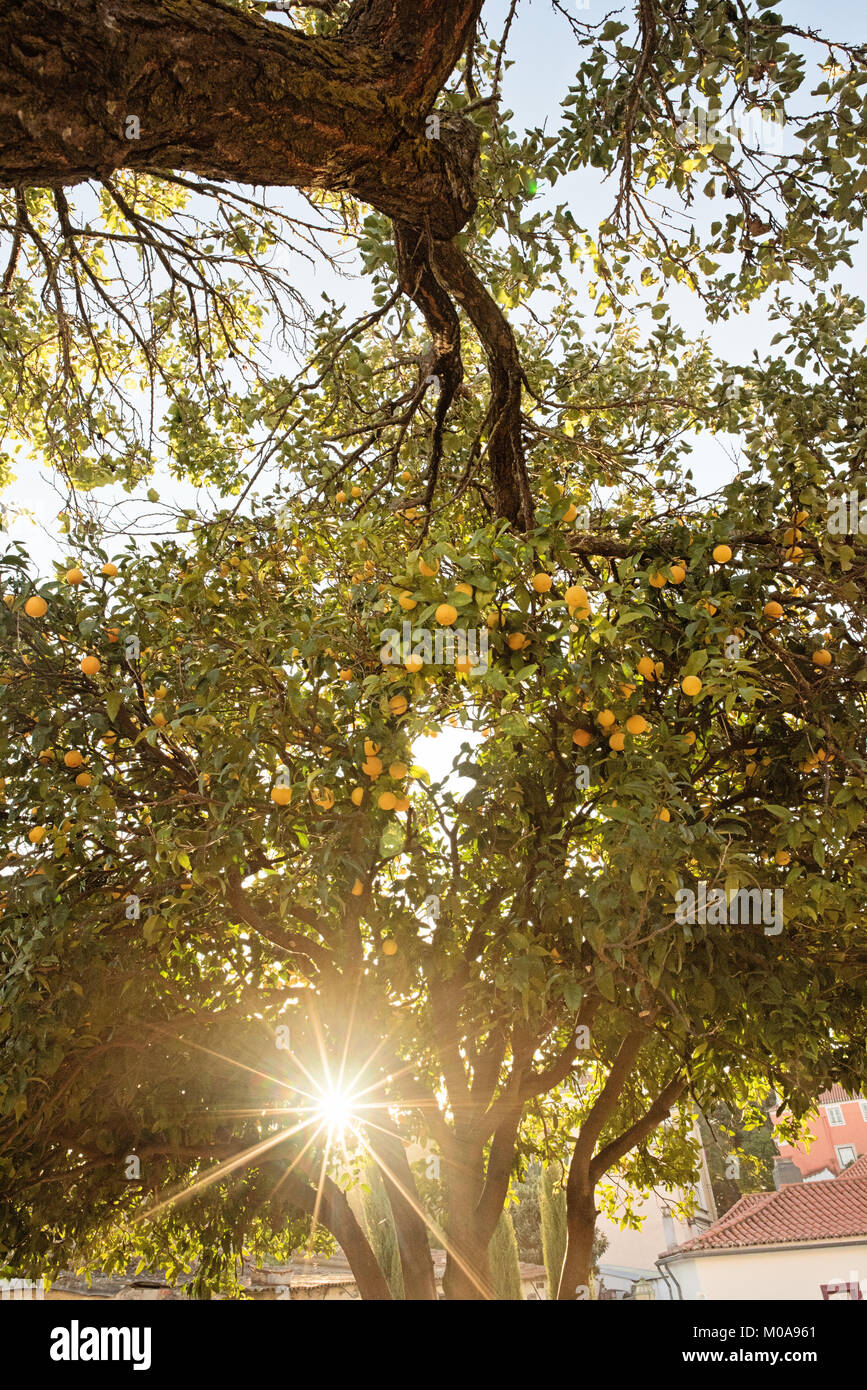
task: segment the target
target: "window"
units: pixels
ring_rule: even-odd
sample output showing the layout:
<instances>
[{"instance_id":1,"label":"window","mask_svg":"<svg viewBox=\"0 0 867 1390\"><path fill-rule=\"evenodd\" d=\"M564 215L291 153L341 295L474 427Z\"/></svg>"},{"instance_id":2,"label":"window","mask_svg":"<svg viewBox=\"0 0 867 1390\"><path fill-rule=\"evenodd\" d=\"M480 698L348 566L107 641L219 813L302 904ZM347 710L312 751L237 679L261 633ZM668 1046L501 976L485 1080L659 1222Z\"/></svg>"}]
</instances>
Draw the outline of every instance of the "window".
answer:
<instances>
[{"instance_id":1,"label":"window","mask_svg":"<svg viewBox=\"0 0 867 1390\"><path fill-rule=\"evenodd\" d=\"M861 1100L859 1103L860 1106L861 1116L864 1121L867 1121L867 1100Z\"/></svg>"},{"instance_id":2,"label":"window","mask_svg":"<svg viewBox=\"0 0 867 1390\"><path fill-rule=\"evenodd\" d=\"M835 1151L838 1163L841 1169L854 1162L857 1156L855 1145L840 1145L835 1147Z\"/></svg>"},{"instance_id":3,"label":"window","mask_svg":"<svg viewBox=\"0 0 867 1390\"><path fill-rule=\"evenodd\" d=\"M844 1125L844 1119L841 1105L827 1105L826 1110L829 1125L836 1127Z\"/></svg>"},{"instance_id":4,"label":"window","mask_svg":"<svg viewBox=\"0 0 867 1390\"><path fill-rule=\"evenodd\" d=\"M860 1301L863 1296L858 1282L852 1281L850 1282L839 1282L821 1285L822 1296L825 1301L837 1300Z\"/></svg>"}]
</instances>

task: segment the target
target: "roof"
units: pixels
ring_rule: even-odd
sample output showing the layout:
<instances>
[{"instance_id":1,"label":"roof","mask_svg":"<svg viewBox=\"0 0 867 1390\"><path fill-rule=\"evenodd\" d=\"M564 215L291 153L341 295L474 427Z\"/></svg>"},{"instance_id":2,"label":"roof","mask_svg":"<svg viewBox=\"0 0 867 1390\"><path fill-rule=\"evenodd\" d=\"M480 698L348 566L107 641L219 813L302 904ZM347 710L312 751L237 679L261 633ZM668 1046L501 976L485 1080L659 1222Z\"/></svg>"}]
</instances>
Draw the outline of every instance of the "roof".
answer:
<instances>
[{"instance_id":1,"label":"roof","mask_svg":"<svg viewBox=\"0 0 867 1390\"><path fill-rule=\"evenodd\" d=\"M771 1245L785 1245L821 1240L840 1240L867 1235L867 1154L832 1181L784 1185L778 1191L749 1194L741 1198L724 1216L701 1235L678 1246L662 1258L678 1254Z\"/></svg>"},{"instance_id":2,"label":"roof","mask_svg":"<svg viewBox=\"0 0 867 1390\"><path fill-rule=\"evenodd\" d=\"M819 1104L837 1104L867 1099L861 1092L855 1095L850 1094L839 1084L835 1083L831 1088L821 1093L818 1098Z\"/></svg>"}]
</instances>

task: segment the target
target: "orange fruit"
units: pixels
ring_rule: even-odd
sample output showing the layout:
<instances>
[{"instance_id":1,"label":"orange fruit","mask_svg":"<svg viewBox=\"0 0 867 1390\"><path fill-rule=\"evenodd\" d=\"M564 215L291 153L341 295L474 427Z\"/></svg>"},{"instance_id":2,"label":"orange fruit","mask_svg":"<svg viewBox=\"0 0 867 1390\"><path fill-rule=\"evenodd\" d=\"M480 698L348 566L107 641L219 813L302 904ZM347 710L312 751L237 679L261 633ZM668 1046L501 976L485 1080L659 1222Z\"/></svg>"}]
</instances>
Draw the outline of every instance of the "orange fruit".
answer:
<instances>
[{"instance_id":1,"label":"orange fruit","mask_svg":"<svg viewBox=\"0 0 867 1390\"><path fill-rule=\"evenodd\" d=\"M339 672L339 678L345 682L348 682L352 680L354 674L351 668L342 668Z\"/></svg>"},{"instance_id":2,"label":"orange fruit","mask_svg":"<svg viewBox=\"0 0 867 1390\"><path fill-rule=\"evenodd\" d=\"M80 663L80 669L86 675L94 675L98 673L101 667L99 659L92 654L83 658Z\"/></svg>"},{"instance_id":3,"label":"orange fruit","mask_svg":"<svg viewBox=\"0 0 867 1390\"><path fill-rule=\"evenodd\" d=\"M398 812L404 812L409 810L411 802L409 797L404 796L396 798L395 803L395 810Z\"/></svg>"},{"instance_id":4,"label":"orange fruit","mask_svg":"<svg viewBox=\"0 0 867 1390\"><path fill-rule=\"evenodd\" d=\"M415 655L409 655L404 662L404 666L407 671L412 674L417 673L422 670L424 663L422 657Z\"/></svg>"},{"instance_id":5,"label":"orange fruit","mask_svg":"<svg viewBox=\"0 0 867 1390\"><path fill-rule=\"evenodd\" d=\"M764 605L763 612L764 616L773 619L778 619L784 617L784 609L780 603L772 600L768 602Z\"/></svg>"},{"instance_id":6,"label":"orange fruit","mask_svg":"<svg viewBox=\"0 0 867 1390\"><path fill-rule=\"evenodd\" d=\"M473 593L473 589L471 585L465 582L460 582L455 584L455 591L463 594L472 598Z\"/></svg>"},{"instance_id":7,"label":"orange fruit","mask_svg":"<svg viewBox=\"0 0 867 1390\"><path fill-rule=\"evenodd\" d=\"M670 812L667 807L661 807L657 814L657 819L664 822L670 822L671 817Z\"/></svg>"},{"instance_id":8,"label":"orange fruit","mask_svg":"<svg viewBox=\"0 0 867 1390\"><path fill-rule=\"evenodd\" d=\"M75 784L81 788L86 788L90 786L93 780L91 775L86 772L82 772L77 775L75 779Z\"/></svg>"},{"instance_id":9,"label":"orange fruit","mask_svg":"<svg viewBox=\"0 0 867 1390\"><path fill-rule=\"evenodd\" d=\"M292 792L291 787L277 784L271 791L270 795L271 799L276 805L283 806L291 804Z\"/></svg>"},{"instance_id":10,"label":"orange fruit","mask_svg":"<svg viewBox=\"0 0 867 1390\"><path fill-rule=\"evenodd\" d=\"M80 767L83 763L84 759L80 751L76 750L70 750L64 756L64 762L67 768L73 768Z\"/></svg>"},{"instance_id":11,"label":"orange fruit","mask_svg":"<svg viewBox=\"0 0 867 1390\"><path fill-rule=\"evenodd\" d=\"M458 614L456 607L448 603L443 603L437 606L435 613L435 619L438 624L444 626L450 626L456 621Z\"/></svg>"},{"instance_id":12,"label":"orange fruit","mask_svg":"<svg viewBox=\"0 0 867 1390\"><path fill-rule=\"evenodd\" d=\"M693 746L696 741L696 733L693 731L688 731L683 736L685 741L689 746Z\"/></svg>"},{"instance_id":13,"label":"orange fruit","mask_svg":"<svg viewBox=\"0 0 867 1390\"><path fill-rule=\"evenodd\" d=\"M167 722L166 716L161 712L156 712L152 718L152 723L157 727L164 727Z\"/></svg>"},{"instance_id":14,"label":"orange fruit","mask_svg":"<svg viewBox=\"0 0 867 1390\"><path fill-rule=\"evenodd\" d=\"M789 864L791 857L789 852L785 850L777 850L774 856L775 863L779 866L785 866Z\"/></svg>"},{"instance_id":15,"label":"orange fruit","mask_svg":"<svg viewBox=\"0 0 867 1390\"><path fill-rule=\"evenodd\" d=\"M682 565L674 564L669 567L672 581L675 584L681 584L685 578L686 570Z\"/></svg>"},{"instance_id":16,"label":"orange fruit","mask_svg":"<svg viewBox=\"0 0 867 1390\"><path fill-rule=\"evenodd\" d=\"M35 845L39 844L45 835L46 833L46 828L42 826L35 826L28 833L28 838L31 843Z\"/></svg>"},{"instance_id":17,"label":"orange fruit","mask_svg":"<svg viewBox=\"0 0 867 1390\"><path fill-rule=\"evenodd\" d=\"M586 590L582 586L574 585L567 588L564 595L565 601L569 607L578 608L588 607L589 603L589 598Z\"/></svg>"},{"instance_id":18,"label":"orange fruit","mask_svg":"<svg viewBox=\"0 0 867 1390\"><path fill-rule=\"evenodd\" d=\"M381 751L381 745L368 738L364 742L364 752L367 757L374 757Z\"/></svg>"},{"instance_id":19,"label":"orange fruit","mask_svg":"<svg viewBox=\"0 0 867 1390\"><path fill-rule=\"evenodd\" d=\"M813 652L812 657L813 664L819 667L827 667L831 665L833 660L831 652L826 649L822 648Z\"/></svg>"},{"instance_id":20,"label":"orange fruit","mask_svg":"<svg viewBox=\"0 0 867 1390\"><path fill-rule=\"evenodd\" d=\"M522 633L513 633L508 636L507 641L509 648L513 651L519 651L528 644L529 639Z\"/></svg>"},{"instance_id":21,"label":"orange fruit","mask_svg":"<svg viewBox=\"0 0 867 1390\"><path fill-rule=\"evenodd\" d=\"M592 734L588 731L582 728L578 728L573 733L572 737L575 744L579 747L587 747L592 741Z\"/></svg>"},{"instance_id":22,"label":"orange fruit","mask_svg":"<svg viewBox=\"0 0 867 1390\"><path fill-rule=\"evenodd\" d=\"M568 507L561 520L567 523L574 521L578 514L578 508L574 502L570 502Z\"/></svg>"},{"instance_id":23,"label":"orange fruit","mask_svg":"<svg viewBox=\"0 0 867 1390\"><path fill-rule=\"evenodd\" d=\"M629 733L635 735L639 735L645 732L649 726L647 720L642 716L638 714L633 714L626 721L626 728Z\"/></svg>"},{"instance_id":24,"label":"orange fruit","mask_svg":"<svg viewBox=\"0 0 867 1390\"><path fill-rule=\"evenodd\" d=\"M41 618L47 612L48 604L41 596L34 595L27 600L24 606L24 611L29 617L36 618Z\"/></svg>"},{"instance_id":25,"label":"orange fruit","mask_svg":"<svg viewBox=\"0 0 867 1390\"><path fill-rule=\"evenodd\" d=\"M655 676L655 666L653 660L647 656L640 658L637 664L637 669L639 674L646 679L654 680Z\"/></svg>"},{"instance_id":26,"label":"orange fruit","mask_svg":"<svg viewBox=\"0 0 867 1390\"><path fill-rule=\"evenodd\" d=\"M609 709L603 709L597 716L597 721L603 729L611 727L615 722L616 717L613 711Z\"/></svg>"},{"instance_id":27,"label":"orange fruit","mask_svg":"<svg viewBox=\"0 0 867 1390\"><path fill-rule=\"evenodd\" d=\"M361 787L355 787L351 793L350 799L356 806L360 806L364 796L364 789Z\"/></svg>"},{"instance_id":28,"label":"orange fruit","mask_svg":"<svg viewBox=\"0 0 867 1390\"><path fill-rule=\"evenodd\" d=\"M378 801L378 805L381 810L393 810L395 806L396 800L394 793L387 791L380 794Z\"/></svg>"},{"instance_id":29,"label":"orange fruit","mask_svg":"<svg viewBox=\"0 0 867 1390\"><path fill-rule=\"evenodd\" d=\"M82 583L84 579L84 575L81 569L76 566L67 570L65 578L67 583L73 585L78 585Z\"/></svg>"},{"instance_id":30,"label":"orange fruit","mask_svg":"<svg viewBox=\"0 0 867 1390\"><path fill-rule=\"evenodd\" d=\"M667 582L666 577L661 573L656 571L650 573L648 577L648 581L651 586L655 588L662 588Z\"/></svg>"},{"instance_id":31,"label":"orange fruit","mask_svg":"<svg viewBox=\"0 0 867 1390\"><path fill-rule=\"evenodd\" d=\"M364 890L363 882L360 879L356 878L353 884L351 891L353 896L361 896Z\"/></svg>"},{"instance_id":32,"label":"orange fruit","mask_svg":"<svg viewBox=\"0 0 867 1390\"><path fill-rule=\"evenodd\" d=\"M100 573L107 578L113 578L117 576L119 572L118 568L113 562L106 562L101 568Z\"/></svg>"},{"instance_id":33,"label":"orange fruit","mask_svg":"<svg viewBox=\"0 0 867 1390\"><path fill-rule=\"evenodd\" d=\"M401 608L405 611L411 611L417 607L417 601L414 599L409 591L403 591L398 598L398 602Z\"/></svg>"},{"instance_id":34,"label":"orange fruit","mask_svg":"<svg viewBox=\"0 0 867 1390\"><path fill-rule=\"evenodd\" d=\"M377 756L372 756L362 763L362 770L371 780L375 780L382 774L382 762Z\"/></svg>"},{"instance_id":35,"label":"orange fruit","mask_svg":"<svg viewBox=\"0 0 867 1390\"><path fill-rule=\"evenodd\" d=\"M329 810L333 807L335 800L334 792L329 788L314 788L311 792L311 798L316 805L325 810Z\"/></svg>"},{"instance_id":36,"label":"orange fruit","mask_svg":"<svg viewBox=\"0 0 867 1390\"><path fill-rule=\"evenodd\" d=\"M390 698L388 704L390 713L398 717L407 711L408 705L407 697L401 694L397 694Z\"/></svg>"},{"instance_id":37,"label":"orange fruit","mask_svg":"<svg viewBox=\"0 0 867 1390\"><path fill-rule=\"evenodd\" d=\"M625 746L625 735L622 731L618 731L610 735L608 740L610 748L614 751L622 751Z\"/></svg>"},{"instance_id":38,"label":"orange fruit","mask_svg":"<svg viewBox=\"0 0 867 1390\"><path fill-rule=\"evenodd\" d=\"M389 938L383 942L383 953L387 956L391 956L397 953L398 948L397 944L393 939Z\"/></svg>"},{"instance_id":39,"label":"orange fruit","mask_svg":"<svg viewBox=\"0 0 867 1390\"><path fill-rule=\"evenodd\" d=\"M702 682L697 676L691 675L684 678L681 683L681 688L686 695L691 696L695 696L699 694L702 688Z\"/></svg>"},{"instance_id":40,"label":"orange fruit","mask_svg":"<svg viewBox=\"0 0 867 1390\"><path fill-rule=\"evenodd\" d=\"M345 491L339 490L336 494L336 499L337 503L341 504L346 501L347 495Z\"/></svg>"},{"instance_id":41,"label":"orange fruit","mask_svg":"<svg viewBox=\"0 0 867 1390\"><path fill-rule=\"evenodd\" d=\"M400 761L394 761L389 766L388 772L390 777L394 780L398 781L402 780L407 776L408 768L406 764Z\"/></svg>"},{"instance_id":42,"label":"orange fruit","mask_svg":"<svg viewBox=\"0 0 867 1390\"><path fill-rule=\"evenodd\" d=\"M538 593L547 593L551 588L553 582L551 576L543 572L539 572L532 577L531 584L533 589Z\"/></svg>"},{"instance_id":43,"label":"orange fruit","mask_svg":"<svg viewBox=\"0 0 867 1390\"><path fill-rule=\"evenodd\" d=\"M424 559L420 557L418 563L418 567L420 574L424 577L434 577L439 571L440 564L438 559L434 559L432 563L428 563Z\"/></svg>"},{"instance_id":44,"label":"orange fruit","mask_svg":"<svg viewBox=\"0 0 867 1390\"><path fill-rule=\"evenodd\" d=\"M732 556L732 550L727 544L718 544L712 552L714 561L719 564L724 564L731 560Z\"/></svg>"}]
</instances>

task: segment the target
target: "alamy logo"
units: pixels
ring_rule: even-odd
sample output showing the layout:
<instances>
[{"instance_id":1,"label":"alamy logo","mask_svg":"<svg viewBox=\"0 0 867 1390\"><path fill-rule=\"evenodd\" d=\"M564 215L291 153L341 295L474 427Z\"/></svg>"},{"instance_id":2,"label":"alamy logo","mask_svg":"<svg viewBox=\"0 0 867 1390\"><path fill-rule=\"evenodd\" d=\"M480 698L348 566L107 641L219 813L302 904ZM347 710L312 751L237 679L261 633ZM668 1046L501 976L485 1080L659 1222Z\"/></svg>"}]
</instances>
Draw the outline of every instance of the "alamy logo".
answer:
<instances>
[{"instance_id":1,"label":"alamy logo","mask_svg":"<svg viewBox=\"0 0 867 1390\"><path fill-rule=\"evenodd\" d=\"M827 519L827 529L831 535L867 535L867 497L861 498L857 487L830 501Z\"/></svg>"},{"instance_id":2,"label":"alamy logo","mask_svg":"<svg viewBox=\"0 0 867 1390\"><path fill-rule=\"evenodd\" d=\"M771 111L754 108L737 116L733 111L717 107L688 109L682 107L676 133L679 145L694 144L698 146L714 146L739 143L766 153L782 154L783 150L785 117L782 111Z\"/></svg>"},{"instance_id":3,"label":"alamy logo","mask_svg":"<svg viewBox=\"0 0 867 1390\"><path fill-rule=\"evenodd\" d=\"M93 1361L132 1362L134 1370L148 1370L151 1365L151 1329L147 1327L80 1327L78 1320L73 1319L69 1327L55 1327L51 1333L50 1358L56 1362Z\"/></svg>"},{"instance_id":4,"label":"alamy logo","mask_svg":"<svg viewBox=\"0 0 867 1390\"><path fill-rule=\"evenodd\" d=\"M383 665L402 665L420 660L424 665L452 665L482 674L488 670L489 636L487 627L465 630L461 629L439 628L433 636L428 629L415 629L407 619L399 632L395 627L380 631L380 641L384 644L380 652L380 660Z\"/></svg>"},{"instance_id":5,"label":"alamy logo","mask_svg":"<svg viewBox=\"0 0 867 1390\"><path fill-rule=\"evenodd\" d=\"M708 890L707 880L699 880L697 892L690 888L679 888L675 894L675 920L678 924L723 925L762 924L766 936L779 935L784 925L783 906L784 889L740 889L731 893L718 888Z\"/></svg>"},{"instance_id":6,"label":"alamy logo","mask_svg":"<svg viewBox=\"0 0 867 1390\"><path fill-rule=\"evenodd\" d=\"M43 1300L45 1295L44 1285L41 1281L37 1283L23 1278L14 1278L10 1280L0 1280L0 1300Z\"/></svg>"}]
</instances>

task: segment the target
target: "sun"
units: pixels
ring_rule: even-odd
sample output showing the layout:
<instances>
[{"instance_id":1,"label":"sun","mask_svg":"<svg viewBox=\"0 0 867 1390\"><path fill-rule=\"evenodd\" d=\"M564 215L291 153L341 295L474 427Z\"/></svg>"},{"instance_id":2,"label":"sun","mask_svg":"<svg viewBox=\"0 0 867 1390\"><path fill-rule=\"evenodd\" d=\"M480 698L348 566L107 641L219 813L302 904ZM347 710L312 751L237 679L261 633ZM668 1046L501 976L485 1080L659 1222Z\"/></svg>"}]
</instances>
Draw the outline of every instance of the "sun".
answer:
<instances>
[{"instance_id":1,"label":"sun","mask_svg":"<svg viewBox=\"0 0 867 1390\"><path fill-rule=\"evenodd\" d=\"M345 1129L350 1126L352 1118L352 1098L349 1093L339 1090L327 1090L318 1097L316 1107L318 1116L321 1122L328 1126L330 1132L334 1134L342 1134Z\"/></svg>"}]
</instances>

